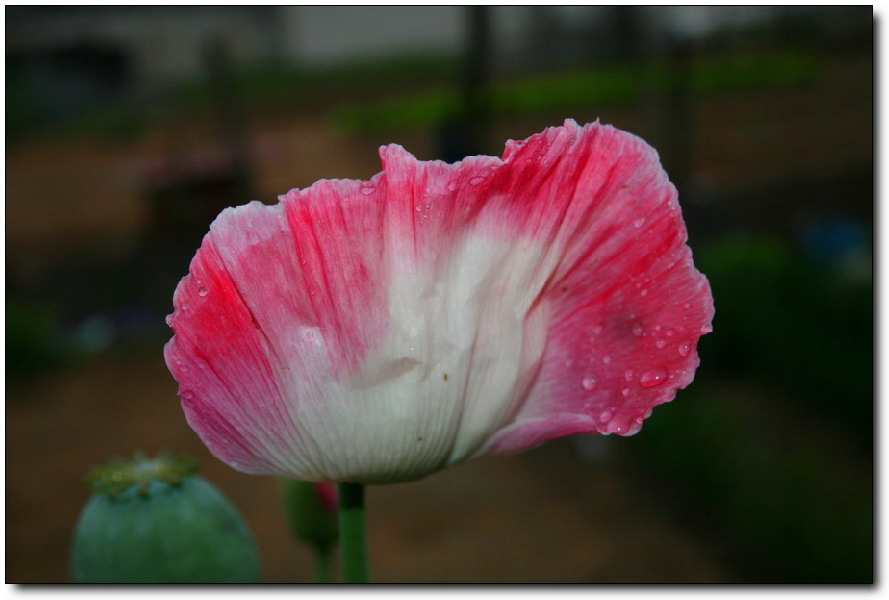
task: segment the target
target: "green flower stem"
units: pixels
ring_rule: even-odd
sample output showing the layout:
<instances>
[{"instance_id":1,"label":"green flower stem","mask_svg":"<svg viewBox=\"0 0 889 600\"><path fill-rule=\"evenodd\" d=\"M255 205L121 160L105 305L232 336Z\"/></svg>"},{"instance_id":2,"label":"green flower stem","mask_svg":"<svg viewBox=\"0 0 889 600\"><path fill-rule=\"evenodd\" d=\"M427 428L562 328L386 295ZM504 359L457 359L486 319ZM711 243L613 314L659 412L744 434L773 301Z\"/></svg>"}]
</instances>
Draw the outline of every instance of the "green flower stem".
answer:
<instances>
[{"instance_id":1,"label":"green flower stem","mask_svg":"<svg viewBox=\"0 0 889 600\"><path fill-rule=\"evenodd\" d=\"M331 564L331 548L328 546L323 548L319 547L315 549L314 554L315 583L332 583Z\"/></svg>"},{"instance_id":2,"label":"green flower stem","mask_svg":"<svg viewBox=\"0 0 889 600\"><path fill-rule=\"evenodd\" d=\"M338 485L339 497L339 523L341 558L341 573L344 583L364 583L368 581L364 525L364 488L363 484L342 483Z\"/></svg>"}]
</instances>

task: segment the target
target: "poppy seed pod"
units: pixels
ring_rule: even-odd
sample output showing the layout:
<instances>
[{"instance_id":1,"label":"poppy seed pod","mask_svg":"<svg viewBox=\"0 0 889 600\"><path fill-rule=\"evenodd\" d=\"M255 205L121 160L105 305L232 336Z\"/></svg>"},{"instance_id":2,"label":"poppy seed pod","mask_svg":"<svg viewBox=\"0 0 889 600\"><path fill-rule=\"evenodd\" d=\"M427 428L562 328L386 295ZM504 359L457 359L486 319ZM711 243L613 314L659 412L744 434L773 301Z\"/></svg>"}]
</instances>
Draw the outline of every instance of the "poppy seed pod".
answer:
<instances>
[{"instance_id":1,"label":"poppy seed pod","mask_svg":"<svg viewBox=\"0 0 889 600\"><path fill-rule=\"evenodd\" d=\"M383 171L368 181L322 180L305 189L291 190L270 207L256 202L221 212L174 294L174 313L167 319L175 334L165 348L166 364L178 382L186 419L214 454L238 470L308 481L379 483L414 480L470 458L521 451L553 438L579 433L632 435L655 406L669 401L692 380L698 363L696 341L711 329L713 302L707 279L694 268L675 188L661 167L656 152L638 137L598 123L580 126L571 120L522 141L508 141L503 157L473 156L455 164L417 160L397 144L380 148Z\"/></svg>"},{"instance_id":2,"label":"poppy seed pod","mask_svg":"<svg viewBox=\"0 0 889 600\"><path fill-rule=\"evenodd\" d=\"M74 534L71 569L73 581L80 583L191 583L256 582L259 576L259 559L254 541L246 525L232 504L212 485L197 475L194 462L165 456L151 459L138 456L131 461L113 461L89 474L89 481L95 492L80 515Z\"/></svg>"}]
</instances>

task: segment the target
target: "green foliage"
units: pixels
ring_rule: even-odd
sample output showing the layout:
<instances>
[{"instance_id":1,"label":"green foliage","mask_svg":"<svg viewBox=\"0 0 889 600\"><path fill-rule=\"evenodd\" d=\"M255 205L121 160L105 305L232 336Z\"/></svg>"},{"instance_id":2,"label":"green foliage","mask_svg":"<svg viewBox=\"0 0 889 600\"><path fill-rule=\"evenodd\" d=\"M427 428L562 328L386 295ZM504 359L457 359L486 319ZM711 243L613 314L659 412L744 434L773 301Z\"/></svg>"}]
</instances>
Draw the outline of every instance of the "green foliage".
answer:
<instances>
[{"instance_id":1,"label":"green foliage","mask_svg":"<svg viewBox=\"0 0 889 600\"><path fill-rule=\"evenodd\" d=\"M633 445L659 474L682 483L705 505L712 517L740 538L748 540L787 581L848 583L873 581L873 484L870 466L873 424L872 283L845 277L843 271L826 263L807 260L784 241L764 236L738 235L723 238L695 252L696 265L711 281L715 303L714 332L700 340L701 364L695 382L670 405L657 410Z\"/></svg>"},{"instance_id":2,"label":"green foliage","mask_svg":"<svg viewBox=\"0 0 889 600\"><path fill-rule=\"evenodd\" d=\"M723 239L696 253L696 264L710 279L716 304L715 333L701 341L702 353L709 368L717 367L727 373L755 377L785 389L809 407L821 411L832 420L854 428L857 437L867 448L870 444L872 425L873 366L873 307L871 282L844 279L841 272L824 264L807 261L785 243L765 237L736 236Z\"/></svg>"},{"instance_id":3,"label":"green foliage","mask_svg":"<svg viewBox=\"0 0 889 600\"><path fill-rule=\"evenodd\" d=\"M649 65L612 65L592 68L524 76L493 82L491 92L491 109L497 116L525 116L559 110L573 110L632 101L642 92L663 92L670 84L669 65L658 63ZM767 86L797 85L813 81L819 73L819 62L812 56L787 53L758 56L703 57L693 63L691 75L691 89L700 94L755 89ZM375 104L359 103L341 105L332 110L331 115L337 126L345 132L358 134L397 129L433 127L460 108L458 92L453 86L429 89Z\"/></svg>"},{"instance_id":4,"label":"green foliage","mask_svg":"<svg viewBox=\"0 0 889 600\"><path fill-rule=\"evenodd\" d=\"M7 298L6 307L6 363L7 373L13 378L22 377L65 366L71 362L73 355L62 336L58 313L49 307L12 298Z\"/></svg>"},{"instance_id":5,"label":"green foliage","mask_svg":"<svg viewBox=\"0 0 889 600\"><path fill-rule=\"evenodd\" d=\"M757 548L761 559L773 565L781 581L803 582L862 583L872 581L873 510L871 473L847 447L837 445L836 439L801 433L795 419L805 422L805 415L783 415L762 403L785 401L781 396L751 399L748 388L725 385L712 378L698 378L674 403L658 410L635 441L635 450L644 454L648 465L665 477L682 483L696 496L711 518L724 525L727 531Z\"/></svg>"}]
</instances>

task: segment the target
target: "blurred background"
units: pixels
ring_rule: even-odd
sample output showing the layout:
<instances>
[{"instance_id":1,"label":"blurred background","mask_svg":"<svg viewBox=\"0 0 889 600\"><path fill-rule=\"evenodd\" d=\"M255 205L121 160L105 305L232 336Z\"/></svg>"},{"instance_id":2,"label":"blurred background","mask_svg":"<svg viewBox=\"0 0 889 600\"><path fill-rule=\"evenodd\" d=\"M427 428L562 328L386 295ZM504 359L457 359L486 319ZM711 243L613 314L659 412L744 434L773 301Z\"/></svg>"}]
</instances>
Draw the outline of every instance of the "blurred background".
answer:
<instances>
[{"instance_id":1,"label":"blurred background","mask_svg":"<svg viewBox=\"0 0 889 600\"><path fill-rule=\"evenodd\" d=\"M6 7L6 576L8 582L59 582L68 580L68 551L75 519L89 495L82 475L110 457L165 449L198 457L205 475L238 505L259 541L265 582L310 581L310 554L289 539L274 479L238 474L211 456L186 424L162 356L174 288L218 210L254 199L275 203L277 195L323 178L367 178L379 170L377 146L396 141L422 159L501 153L506 138L520 139L571 117L582 123L598 119L642 136L655 146L678 189L698 267L711 279L716 304L715 331L700 343L702 365L692 386L655 412L638 436L586 436L558 440L516 457L479 460L410 484L372 487L368 499L372 578L390 582L870 582L873 578L873 19L871 7L133 7Z\"/></svg>"}]
</instances>

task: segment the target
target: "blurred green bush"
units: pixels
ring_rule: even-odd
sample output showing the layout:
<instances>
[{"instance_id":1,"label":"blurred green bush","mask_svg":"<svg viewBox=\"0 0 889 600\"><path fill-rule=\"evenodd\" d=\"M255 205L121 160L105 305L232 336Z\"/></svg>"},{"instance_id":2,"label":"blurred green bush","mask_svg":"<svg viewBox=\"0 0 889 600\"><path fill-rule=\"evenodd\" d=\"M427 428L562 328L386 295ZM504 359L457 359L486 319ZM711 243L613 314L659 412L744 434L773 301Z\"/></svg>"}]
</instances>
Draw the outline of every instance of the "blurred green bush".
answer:
<instances>
[{"instance_id":1,"label":"blurred green bush","mask_svg":"<svg viewBox=\"0 0 889 600\"><path fill-rule=\"evenodd\" d=\"M498 116L522 116L556 110L568 110L634 101L641 93L661 92L669 88L671 77L670 66L662 62L647 65L637 64L605 65L593 68L541 73L494 81L491 85L491 111ZM820 61L812 55L785 52L760 55L741 55L701 57L692 63L690 84L694 93L705 94L727 91L748 90L771 86L791 86L811 82L819 75ZM339 129L349 134L361 134L392 130L435 127L448 117L459 112L461 99L459 90L453 85L436 87L375 103L360 102L337 105L331 112L331 117Z\"/></svg>"},{"instance_id":2,"label":"blurred green bush","mask_svg":"<svg viewBox=\"0 0 889 600\"><path fill-rule=\"evenodd\" d=\"M711 281L716 307L714 333L701 339L702 366L694 383L668 409L657 411L634 446L654 470L684 485L714 520L755 549L759 561L774 565L775 581L848 583L873 581L873 421L872 281L845 277L842 271L809 260L781 240L759 236L729 236L696 251L696 263Z\"/></svg>"},{"instance_id":3,"label":"blurred green bush","mask_svg":"<svg viewBox=\"0 0 889 600\"><path fill-rule=\"evenodd\" d=\"M73 357L63 337L58 312L47 306L36 303L31 303L6 297L6 367L8 377L13 380L30 375L59 368L70 364Z\"/></svg>"}]
</instances>

